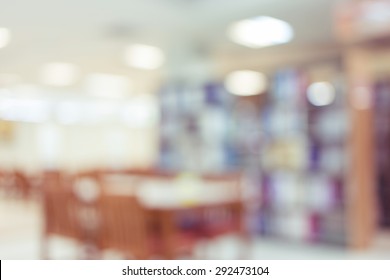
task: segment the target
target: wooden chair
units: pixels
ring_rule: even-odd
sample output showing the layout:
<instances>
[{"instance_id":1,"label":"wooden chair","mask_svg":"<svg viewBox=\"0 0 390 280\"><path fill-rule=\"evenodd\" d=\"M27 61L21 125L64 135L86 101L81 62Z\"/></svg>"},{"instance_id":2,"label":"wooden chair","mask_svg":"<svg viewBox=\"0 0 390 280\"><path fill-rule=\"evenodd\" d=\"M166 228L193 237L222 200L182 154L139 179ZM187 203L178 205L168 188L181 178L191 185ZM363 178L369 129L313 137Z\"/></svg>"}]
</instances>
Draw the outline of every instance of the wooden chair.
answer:
<instances>
[{"instance_id":1,"label":"wooden chair","mask_svg":"<svg viewBox=\"0 0 390 280\"><path fill-rule=\"evenodd\" d=\"M2 191L3 191L6 196L10 190L10 186L11 186L13 182L11 181L13 180L12 177L11 172L7 170L1 170L0 173L0 187Z\"/></svg>"},{"instance_id":2,"label":"wooden chair","mask_svg":"<svg viewBox=\"0 0 390 280\"><path fill-rule=\"evenodd\" d=\"M83 173L73 177L69 186L55 176L48 176L49 181L44 189L44 209L45 223L42 248L42 257L46 259L49 254L48 241L51 235L56 235L72 239L85 249L82 258L94 259L100 258L103 250L112 249L125 254L126 258L149 259L154 248L147 227L147 217L146 213L135 197L128 196L112 195L105 192L105 188L97 178L89 173Z\"/></svg>"},{"instance_id":3,"label":"wooden chair","mask_svg":"<svg viewBox=\"0 0 390 280\"><path fill-rule=\"evenodd\" d=\"M76 203L73 192L69 189L61 188L52 188L45 188L43 191L43 201L44 223L42 242L42 259L48 259L49 255L49 244L48 246L49 239L52 235L56 235L73 239L78 240L80 239L80 232L75 214L76 210Z\"/></svg>"},{"instance_id":4,"label":"wooden chair","mask_svg":"<svg viewBox=\"0 0 390 280\"><path fill-rule=\"evenodd\" d=\"M1 175L1 183L3 188L6 193L7 194L11 194L26 200L29 198L32 192L32 184L29 177L23 172L19 170L14 170L12 171L3 171Z\"/></svg>"},{"instance_id":5,"label":"wooden chair","mask_svg":"<svg viewBox=\"0 0 390 280\"><path fill-rule=\"evenodd\" d=\"M113 249L121 252L125 254L126 258L141 259L149 259L156 250L156 248L152 238L152 233L148 227L148 218L147 213L138 201L136 197L131 196L109 195L104 195L102 201L102 244L104 249Z\"/></svg>"},{"instance_id":6,"label":"wooden chair","mask_svg":"<svg viewBox=\"0 0 390 280\"><path fill-rule=\"evenodd\" d=\"M55 235L72 239L78 242L80 246L87 245L85 258L95 258L94 252L98 251L101 247L100 228L100 204L100 193L91 193L90 185L79 185L80 178L69 178L57 172L48 172L44 175L43 198L44 220L44 226L42 242L42 258L48 258L49 252L48 243L50 236Z\"/></svg>"},{"instance_id":7,"label":"wooden chair","mask_svg":"<svg viewBox=\"0 0 390 280\"><path fill-rule=\"evenodd\" d=\"M82 245L87 244L96 254L87 253L86 258L100 258L99 252L108 249L120 251L128 258L139 259L149 259L155 255L167 256L166 251L173 252L168 258L175 258L183 246L190 248L200 240L210 240L227 233L242 233L243 227L242 203L231 203L213 204L206 207L199 206L183 210L195 218L197 222L183 229L180 219L181 213L180 209L170 211L145 209L134 196L111 194L107 191L108 187L104 185L101 175L94 173L77 174L72 180L65 181L64 176L51 176L44 189L44 205L45 221L44 242L52 234L75 239ZM224 187L222 183L227 181L236 188L236 181L231 178L214 177L203 179L215 182L221 182L222 192ZM47 247L43 246L44 257L47 257ZM95 187L91 187L91 182L95 182ZM166 180L166 176L161 176Z\"/></svg>"}]
</instances>

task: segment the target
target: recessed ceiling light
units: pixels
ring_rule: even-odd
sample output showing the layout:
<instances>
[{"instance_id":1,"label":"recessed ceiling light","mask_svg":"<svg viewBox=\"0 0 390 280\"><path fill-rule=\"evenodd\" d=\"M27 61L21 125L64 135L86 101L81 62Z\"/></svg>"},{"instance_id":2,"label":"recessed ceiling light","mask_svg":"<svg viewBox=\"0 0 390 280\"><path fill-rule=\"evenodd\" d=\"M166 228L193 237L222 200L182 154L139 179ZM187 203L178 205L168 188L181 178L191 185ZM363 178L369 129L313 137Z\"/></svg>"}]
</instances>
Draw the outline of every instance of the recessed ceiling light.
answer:
<instances>
[{"instance_id":1,"label":"recessed ceiling light","mask_svg":"<svg viewBox=\"0 0 390 280\"><path fill-rule=\"evenodd\" d=\"M136 44L128 47L125 52L125 60L128 65L132 67L149 70L157 69L157 68L161 67L165 59L162 50L156 47L146 45Z\"/></svg>"},{"instance_id":2,"label":"recessed ceiling light","mask_svg":"<svg viewBox=\"0 0 390 280\"><path fill-rule=\"evenodd\" d=\"M6 47L5 46L9 44L10 38L10 33L9 29L2 27L0 27L0 48Z\"/></svg>"},{"instance_id":3,"label":"recessed ceiling light","mask_svg":"<svg viewBox=\"0 0 390 280\"><path fill-rule=\"evenodd\" d=\"M267 84L267 80L264 74L258 72L247 70L242 70L240 71L235 71L231 73L226 77L225 82L225 86L228 91L233 94L241 96L249 96L261 94L265 91Z\"/></svg>"},{"instance_id":4,"label":"recessed ceiling light","mask_svg":"<svg viewBox=\"0 0 390 280\"><path fill-rule=\"evenodd\" d=\"M132 92L132 84L129 78L125 76L117 75L102 73L92 73L87 76L85 84L87 92L92 95L102 97L117 98L121 98L127 95Z\"/></svg>"},{"instance_id":5,"label":"recessed ceiling light","mask_svg":"<svg viewBox=\"0 0 390 280\"><path fill-rule=\"evenodd\" d=\"M326 106L332 104L335 99L335 89L330 83L326 82L317 82L310 85L307 91L307 97L310 103L315 106Z\"/></svg>"},{"instance_id":6,"label":"recessed ceiling light","mask_svg":"<svg viewBox=\"0 0 390 280\"><path fill-rule=\"evenodd\" d=\"M272 17L261 16L240 21L233 24L228 30L228 35L233 42L249 47L254 48L258 48L275 45L287 43L292 40L294 33L293 29L290 24L286 22Z\"/></svg>"},{"instance_id":7,"label":"recessed ceiling light","mask_svg":"<svg viewBox=\"0 0 390 280\"><path fill-rule=\"evenodd\" d=\"M47 63L43 68L41 74L42 82L47 85L54 86L68 86L74 84L79 74L79 68L74 65L69 63L57 62Z\"/></svg>"}]
</instances>

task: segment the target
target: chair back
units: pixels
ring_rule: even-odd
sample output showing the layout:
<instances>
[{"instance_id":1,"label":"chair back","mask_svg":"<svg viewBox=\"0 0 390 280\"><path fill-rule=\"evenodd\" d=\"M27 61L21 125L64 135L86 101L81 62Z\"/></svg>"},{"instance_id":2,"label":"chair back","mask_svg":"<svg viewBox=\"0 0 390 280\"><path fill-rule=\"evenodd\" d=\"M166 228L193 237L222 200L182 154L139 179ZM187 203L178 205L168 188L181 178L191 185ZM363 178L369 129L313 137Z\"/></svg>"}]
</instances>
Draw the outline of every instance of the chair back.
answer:
<instances>
[{"instance_id":1,"label":"chair back","mask_svg":"<svg viewBox=\"0 0 390 280\"><path fill-rule=\"evenodd\" d=\"M146 259L149 255L147 224L147 215L142 206L134 196L108 195L104 195L102 201L102 215L103 224L102 231L103 247L118 250L136 259Z\"/></svg>"},{"instance_id":2,"label":"chair back","mask_svg":"<svg viewBox=\"0 0 390 280\"><path fill-rule=\"evenodd\" d=\"M45 227L44 231L46 236L52 234L73 238L83 242L99 243L99 237L100 210L99 208L100 186L92 180L81 178L67 178L62 174L55 172L45 173L44 179L43 192Z\"/></svg>"},{"instance_id":3,"label":"chair back","mask_svg":"<svg viewBox=\"0 0 390 280\"><path fill-rule=\"evenodd\" d=\"M80 231L78 227L78 223L76 218L77 206L76 200L73 193L71 189L51 187L45 187L43 191L43 205L45 221L45 225L44 232L46 236L51 234L63 236L71 238L79 239L80 235Z\"/></svg>"}]
</instances>

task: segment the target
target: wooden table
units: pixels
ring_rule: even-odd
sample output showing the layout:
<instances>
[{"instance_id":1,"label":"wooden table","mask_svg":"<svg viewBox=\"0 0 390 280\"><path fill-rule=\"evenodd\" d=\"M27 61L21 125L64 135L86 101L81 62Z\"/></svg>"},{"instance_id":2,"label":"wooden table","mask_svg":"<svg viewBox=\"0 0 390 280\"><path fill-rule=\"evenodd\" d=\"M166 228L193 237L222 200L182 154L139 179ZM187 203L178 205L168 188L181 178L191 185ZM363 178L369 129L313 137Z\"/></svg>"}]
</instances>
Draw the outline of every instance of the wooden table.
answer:
<instances>
[{"instance_id":1,"label":"wooden table","mask_svg":"<svg viewBox=\"0 0 390 280\"><path fill-rule=\"evenodd\" d=\"M166 207L150 206L146 207L148 214L158 227L163 248L162 251L165 259L175 259L176 255L176 244L180 234L176 220L176 216L185 211L193 211L202 215L207 212L217 209L229 209L237 212L237 214L242 216L244 203L242 200L232 200L230 201L222 201L218 203L201 203L190 206L179 206ZM242 222L240 228L236 232L246 237L246 233Z\"/></svg>"},{"instance_id":2,"label":"wooden table","mask_svg":"<svg viewBox=\"0 0 390 280\"><path fill-rule=\"evenodd\" d=\"M241 198L234 181L230 188L220 183L215 183L203 182L203 186L198 186L199 190L185 193L182 188L175 186L174 180L153 180L149 183L139 184L134 185L134 178L121 179L118 175L115 180L111 180L107 187L108 192L123 195L136 195L141 203L145 208L148 216L158 228L162 245L162 252L165 259L175 259L176 256L175 251L177 241L180 233L175 219L177 215L185 211L192 211L202 213L216 209L230 209L237 212L242 216L245 201ZM246 235L243 224L239 233Z\"/></svg>"}]
</instances>

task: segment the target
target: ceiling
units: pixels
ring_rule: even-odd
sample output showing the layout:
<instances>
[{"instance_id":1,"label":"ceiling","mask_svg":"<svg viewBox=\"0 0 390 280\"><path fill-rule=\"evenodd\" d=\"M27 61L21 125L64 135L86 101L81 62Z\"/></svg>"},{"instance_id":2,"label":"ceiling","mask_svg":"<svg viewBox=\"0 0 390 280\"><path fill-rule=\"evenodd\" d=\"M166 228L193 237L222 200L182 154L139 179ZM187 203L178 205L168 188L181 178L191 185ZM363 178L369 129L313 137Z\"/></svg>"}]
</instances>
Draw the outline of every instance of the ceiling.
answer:
<instances>
[{"instance_id":1,"label":"ceiling","mask_svg":"<svg viewBox=\"0 0 390 280\"><path fill-rule=\"evenodd\" d=\"M25 82L34 83L38 81L37 72L43 63L53 61L65 61L79 65L84 73L95 72L103 72L118 73L132 76L146 85L160 78L160 71L142 71L129 68L123 63L123 49L129 43L142 43L160 46L168 55L168 62L180 53L184 56L194 50L201 50L215 59L215 63L231 68L242 67L261 68L263 59L253 61L253 57L266 58L267 65L272 65L272 57L280 60L280 54L284 54L283 58L287 60L286 53L295 56L299 53L317 52L333 50L335 43L332 32L332 7L339 0L181 0L36 0L32 1L18 0L0 0L0 26L9 28L12 33L12 39L9 45L0 51L0 73L14 73L20 75ZM293 25L296 37L289 45L257 50L252 50L232 44L226 37L225 32L227 26L233 21L257 15L272 16L286 21ZM141 90L152 90L145 86Z\"/></svg>"}]
</instances>

